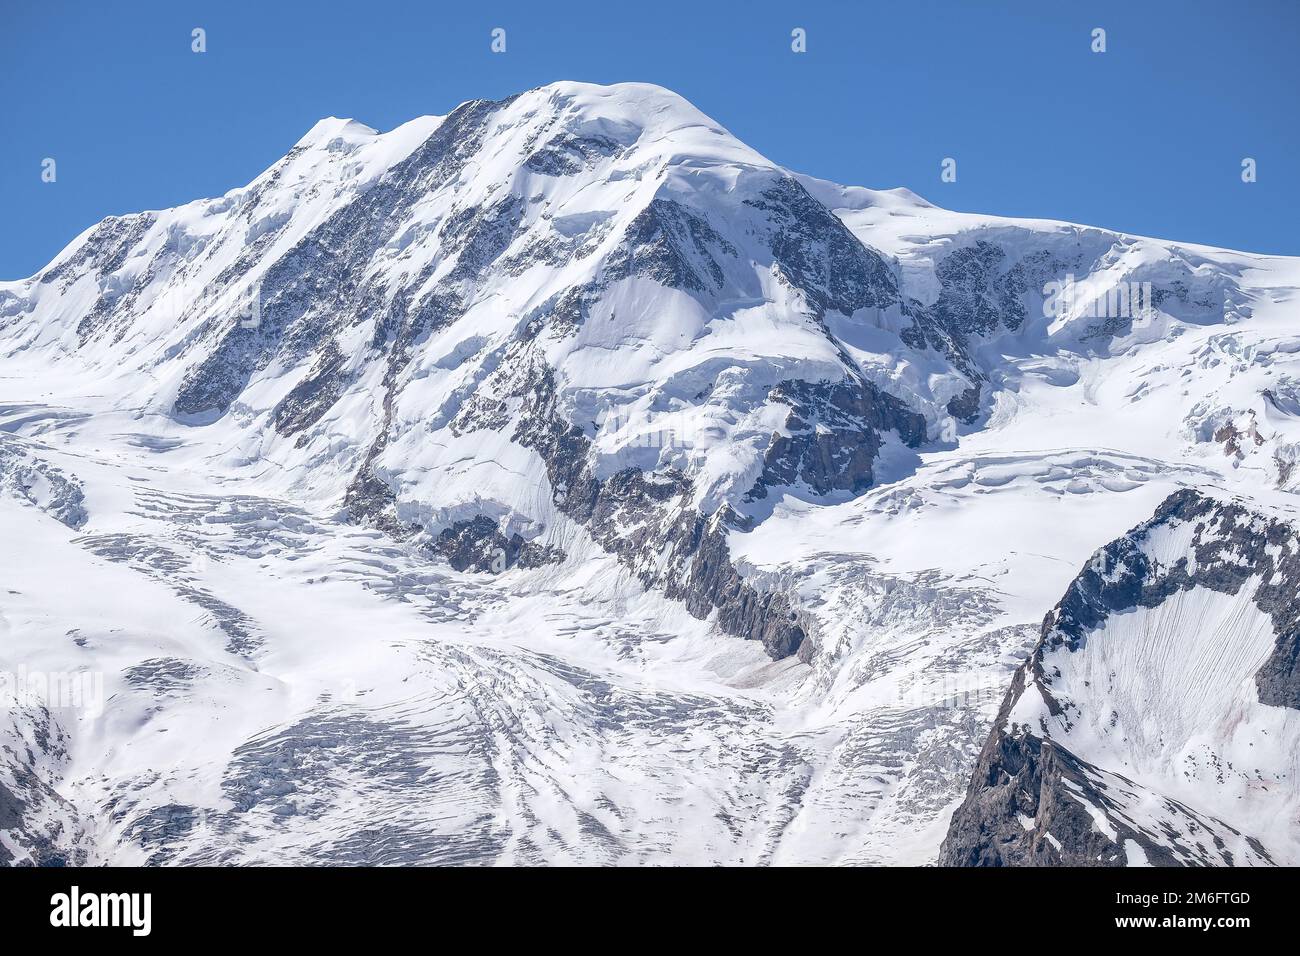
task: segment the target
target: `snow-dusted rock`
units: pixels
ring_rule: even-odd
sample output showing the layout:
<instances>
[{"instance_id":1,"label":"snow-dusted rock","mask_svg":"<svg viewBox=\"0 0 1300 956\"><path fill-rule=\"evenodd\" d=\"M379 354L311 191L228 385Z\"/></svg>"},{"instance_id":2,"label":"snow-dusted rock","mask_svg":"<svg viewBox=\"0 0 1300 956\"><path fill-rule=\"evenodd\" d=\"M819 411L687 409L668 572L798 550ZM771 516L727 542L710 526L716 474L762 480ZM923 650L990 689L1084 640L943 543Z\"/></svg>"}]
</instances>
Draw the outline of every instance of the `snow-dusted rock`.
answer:
<instances>
[{"instance_id":1,"label":"snow-dusted rock","mask_svg":"<svg viewBox=\"0 0 1300 956\"><path fill-rule=\"evenodd\" d=\"M1293 511L1280 518L1186 489L1169 497L1151 519L1097 552L1044 622L1040 643L1018 671L976 768L965 802L955 814L940 859L953 865L1225 865L1293 863L1300 857L1296 818L1300 756L1300 542Z\"/></svg>"},{"instance_id":2,"label":"snow-dusted rock","mask_svg":"<svg viewBox=\"0 0 1300 956\"><path fill-rule=\"evenodd\" d=\"M652 86L561 83L378 132L352 120L324 119L250 185L178 208L111 218L89 229L33 278L0 284L0 667L101 677L103 710L63 708L18 711L23 738L65 742L34 758L22 821L0 831L13 860L62 854L115 862L932 862L1006 689L1042 619L1088 556L1183 487L1239 495L1276 511L1295 488L1298 263L1049 222L948 213L903 190L844 188L777 167L671 92ZM1176 794L1168 799L1226 835L1235 818ZM1270 856L1286 857L1285 843L1258 834Z\"/></svg>"}]
</instances>

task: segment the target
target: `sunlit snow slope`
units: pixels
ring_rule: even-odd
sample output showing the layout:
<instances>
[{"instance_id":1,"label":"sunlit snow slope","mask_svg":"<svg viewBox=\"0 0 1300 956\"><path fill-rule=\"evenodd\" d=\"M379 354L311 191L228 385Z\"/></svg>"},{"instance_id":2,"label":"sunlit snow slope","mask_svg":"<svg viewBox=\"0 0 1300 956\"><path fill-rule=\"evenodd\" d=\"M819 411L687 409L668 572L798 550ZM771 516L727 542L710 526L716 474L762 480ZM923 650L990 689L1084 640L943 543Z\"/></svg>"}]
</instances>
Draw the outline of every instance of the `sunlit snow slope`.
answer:
<instances>
[{"instance_id":1,"label":"sunlit snow slope","mask_svg":"<svg viewBox=\"0 0 1300 956\"><path fill-rule=\"evenodd\" d=\"M1017 674L977 767L968 799L957 811L943 852L946 863L1114 865L1295 864L1300 857L1297 775L1300 770L1300 551L1295 510L1286 507L1283 520L1186 489L1171 496L1152 519L1096 553L1044 624L1041 642Z\"/></svg>"},{"instance_id":2,"label":"sunlit snow slope","mask_svg":"<svg viewBox=\"0 0 1300 956\"><path fill-rule=\"evenodd\" d=\"M352 120L325 119L249 186L170 210L111 218L89 229L33 278L0 284L0 668L17 687L0 727L0 862L933 863L1016 671L1086 559L1185 487L1239 496L1280 514L1300 478L1300 263L1043 222L946 213L905 191L843 188L776 167L674 94L654 86L558 84L377 132ZM1165 645L1240 655L1237 669L1153 675L1151 687L1209 702L1189 715L1266 730L1296 707L1251 700L1236 684L1269 638L1267 623L1197 587L1132 627L1159 636L1147 651L1108 628L1106 657L1077 656L1079 668L1162 667ZM1142 734L1122 752L1079 750L1078 759L1147 788L1237 834L1233 863L1292 859L1291 779L1274 781L1267 824L1223 808L1236 792L1171 783L1169 744ZM40 687L79 675L103 693L71 703ZM1144 722L1142 674L1133 672L1122 698ZM1074 277L1079 291L1062 301L1047 290Z\"/></svg>"}]
</instances>

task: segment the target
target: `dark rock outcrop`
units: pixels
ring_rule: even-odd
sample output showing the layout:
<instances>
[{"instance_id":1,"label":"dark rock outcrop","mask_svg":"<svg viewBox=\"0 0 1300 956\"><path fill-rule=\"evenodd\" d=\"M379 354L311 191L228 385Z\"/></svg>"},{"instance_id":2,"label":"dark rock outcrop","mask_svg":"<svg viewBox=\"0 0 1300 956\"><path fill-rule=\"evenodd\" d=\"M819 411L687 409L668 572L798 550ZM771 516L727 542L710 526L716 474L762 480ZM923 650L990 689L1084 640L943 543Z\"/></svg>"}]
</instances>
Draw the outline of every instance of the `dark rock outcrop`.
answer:
<instances>
[{"instance_id":1,"label":"dark rock outcrop","mask_svg":"<svg viewBox=\"0 0 1300 956\"><path fill-rule=\"evenodd\" d=\"M775 436L766 454L762 473L749 498L765 498L769 486L804 484L821 496L837 490L859 494L873 485L872 467L880 451L884 432L895 431L907 446L915 447L925 440L925 418L908 410L902 402L863 381L849 379L839 383L811 383L795 380L780 383L769 397L789 405L791 410L784 427L791 434Z\"/></svg>"},{"instance_id":2,"label":"dark rock outcrop","mask_svg":"<svg viewBox=\"0 0 1300 956\"><path fill-rule=\"evenodd\" d=\"M1261 704L1300 708L1296 663L1300 638L1300 539L1292 525L1255 513L1240 504L1183 489L1167 498L1148 521L1101 549L1079 573L1056 608L1045 619L1038 645L1017 672L980 756L963 804L955 811L939 858L942 865L1124 865L1124 845L1131 841L1153 865L1220 865L1234 862L1224 837L1238 838L1262 863L1271 860L1265 848L1223 821L1207 817L1180 802L1146 790L1121 775L1087 763L1049 735L1047 728L1014 722L1013 711L1031 683L1050 715L1072 721L1074 704L1057 700L1052 689L1054 669L1047 660L1053 652L1087 654L1089 634L1102 627L1111 614L1158 606L1181 591L1197 588L1233 595L1252 582L1257 582L1251 600L1272 619L1277 635L1276 648L1254 676ZM1123 808L1140 800L1159 805L1166 820L1177 819L1184 832L1199 835L1194 841L1166 824L1161 840L1126 823ZM1153 533L1187 525L1192 527L1188 553L1164 564L1153 558L1143 547ZM1104 814L1110 833L1096 825L1080 798Z\"/></svg>"},{"instance_id":3,"label":"dark rock outcrop","mask_svg":"<svg viewBox=\"0 0 1300 956\"><path fill-rule=\"evenodd\" d=\"M6 838L0 841L0 866L41 866L56 867L85 865L88 860L83 823L76 810L55 788L55 778L67 764L69 739L46 707L8 707L0 717L0 831Z\"/></svg>"},{"instance_id":4,"label":"dark rock outcrop","mask_svg":"<svg viewBox=\"0 0 1300 956\"><path fill-rule=\"evenodd\" d=\"M784 177L762 192L761 198L744 202L767 213L775 225L768 241L778 274L792 286L801 290L821 315L832 309L849 316L860 308L885 308L900 301L892 265L881 255L858 240L839 218L813 197L795 179Z\"/></svg>"},{"instance_id":5,"label":"dark rock outcrop","mask_svg":"<svg viewBox=\"0 0 1300 956\"><path fill-rule=\"evenodd\" d=\"M563 560L564 554L558 550L527 541L517 533L507 536L501 531L497 523L484 514L471 519L460 521L441 531L431 544L431 550L446 557L453 568L459 571L499 573L512 568L534 568Z\"/></svg>"},{"instance_id":6,"label":"dark rock outcrop","mask_svg":"<svg viewBox=\"0 0 1300 956\"><path fill-rule=\"evenodd\" d=\"M703 619L716 611L718 624L727 634L760 641L771 657L780 658L796 653L805 636L786 595L762 591L742 579L731 561L726 542L727 531L741 519L726 508L710 516L699 513L690 503L691 482L679 472L647 474L631 467L603 480L595 478L590 465L590 442L580 428L565 421L557 412L553 379L549 370L538 364L524 385L531 414L517 425L513 439L537 452L546 464L556 506L586 527L598 544L616 556L648 586L662 588L666 596L683 602L692 615Z\"/></svg>"},{"instance_id":7,"label":"dark rock outcrop","mask_svg":"<svg viewBox=\"0 0 1300 956\"><path fill-rule=\"evenodd\" d=\"M725 280L718 259L723 256L735 257L738 251L710 225L706 218L678 202L661 197L653 200L630 224L625 241L607 261L603 279L607 282L638 276L652 279L667 287L696 292L719 291Z\"/></svg>"},{"instance_id":8,"label":"dark rock outcrop","mask_svg":"<svg viewBox=\"0 0 1300 956\"><path fill-rule=\"evenodd\" d=\"M605 159L617 156L622 149L621 144L609 137L597 135L576 136L564 132L552 138L525 161L525 167L532 171L555 177L575 175Z\"/></svg>"},{"instance_id":9,"label":"dark rock outcrop","mask_svg":"<svg viewBox=\"0 0 1300 956\"><path fill-rule=\"evenodd\" d=\"M1146 862L1154 866L1231 865L1234 857L1224 842L1225 834L1246 842L1262 863L1272 861L1261 844L1220 820L1210 818L1180 802L1148 791L1124 777L1089 764L1059 744L1023 728L1004 733L1011 709L1023 689L1025 670L1022 666L995 722L995 730L981 751L966 799L954 814L940 852L939 865L960 867L1047 866L1126 866L1130 858L1125 844L1138 846ZM1151 833L1125 824L1126 809L1140 802L1159 804L1164 818L1178 822L1178 829L1166 826L1156 840ZM1104 814L1109 833L1099 828L1084 802Z\"/></svg>"},{"instance_id":10,"label":"dark rock outcrop","mask_svg":"<svg viewBox=\"0 0 1300 956\"><path fill-rule=\"evenodd\" d=\"M195 419L224 414L246 386L253 373L276 358L308 355L341 328L374 319L382 327L387 296L368 273L373 257L393 239L415 203L457 173L481 143L488 119L507 102L472 101L457 108L412 154L389 170L383 178L327 219L271 265L260 283L260 324L249 328L224 315L215 317L206 333L216 338L215 347L187 373L174 403L175 415ZM479 268L503 251L503 235L510 235L511 210L503 209L470 227L451 222L447 240L461 252L463 271L448 277L452 282ZM400 310L418 317L422 312L414 307ZM242 272L229 277L232 284Z\"/></svg>"}]
</instances>

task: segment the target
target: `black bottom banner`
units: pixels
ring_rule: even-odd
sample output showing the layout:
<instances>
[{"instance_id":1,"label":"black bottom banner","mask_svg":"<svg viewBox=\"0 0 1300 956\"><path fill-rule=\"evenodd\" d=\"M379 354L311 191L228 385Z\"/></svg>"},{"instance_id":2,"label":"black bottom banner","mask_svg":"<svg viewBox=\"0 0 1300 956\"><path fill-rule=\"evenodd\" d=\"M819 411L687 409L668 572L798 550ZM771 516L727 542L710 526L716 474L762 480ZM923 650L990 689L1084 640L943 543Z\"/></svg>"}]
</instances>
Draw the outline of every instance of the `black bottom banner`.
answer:
<instances>
[{"instance_id":1,"label":"black bottom banner","mask_svg":"<svg viewBox=\"0 0 1300 956\"><path fill-rule=\"evenodd\" d=\"M82 943L113 937L117 943L271 941L343 943L432 930L488 932L495 940L517 934L535 941L540 934L607 944L632 929L637 942L673 938L766 939L778 926L794 932L837 926L867 941L889 932L922 943L989 939L1053 928L1070 940L1100 936L1174 938L1194 933L1230 943L1238 934L1287 929L1295 908L1292 870L942 870L938 869L750 870L667 870L218 869L16 869L0 872L0 908L6 941L12 944L31 936L78 934Z\"/></svg>"}]
</instances>

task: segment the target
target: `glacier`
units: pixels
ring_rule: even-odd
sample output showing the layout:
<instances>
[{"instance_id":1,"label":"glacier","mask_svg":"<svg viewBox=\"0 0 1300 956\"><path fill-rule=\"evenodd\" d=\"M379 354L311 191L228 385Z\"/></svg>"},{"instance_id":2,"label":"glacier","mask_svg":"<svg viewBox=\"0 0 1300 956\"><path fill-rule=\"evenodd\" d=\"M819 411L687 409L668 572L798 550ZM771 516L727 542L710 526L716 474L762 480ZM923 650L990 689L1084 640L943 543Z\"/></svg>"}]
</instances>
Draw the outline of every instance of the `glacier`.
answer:
<instances>
[{"instance_id":1,"label":"glacier","mask_svg":"<svg viewBox=\"0 0 1300 956\"><path fill-rule=\"evenodd\" d=\"M1042 619L1089 576L1090 562L1185 492L1292 527L1300 440L1300 261L1132 236L1075 224L947 212L905 189L848 188L789 171L759 155L677 95L653 85L564 83L377 131L354 120L324 119L250 185L178 208L109 218L85 231L36 275L0 288L0 673L93 674L104 686L101 708L12 694L0 725L0 863L707 864L1297 862L1290 742L1296 700L1261 699L1253 680L1279 625L1250 602L1259 582L1227 594L1210 580L1113 623L1061 659L1056 688L1090 723L1017 732L1018 746L1064 753L1042 793L1109 786L1068 829L980 789L1047 645ZM1268 797L1180 776L1189 748L1221 757L1269 733ZM1116 308L1115 289L1150 288L1150 308ZM1127 738L1101 732L1110 708L1126 714ZM1115 670L1111 697L1080 688ZM1195 850L1198 827L1228 848ZM1155 692L1199 710L1155 707ZM1081 293L1049 302L1068 277Z\"/></svg>"}]
</instances>

